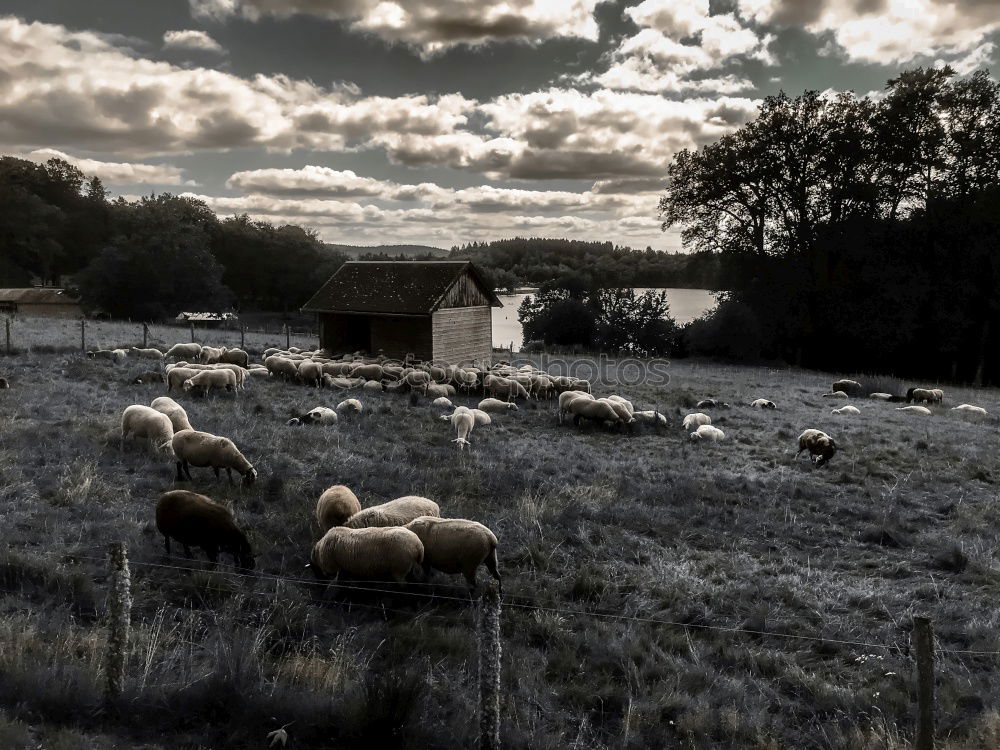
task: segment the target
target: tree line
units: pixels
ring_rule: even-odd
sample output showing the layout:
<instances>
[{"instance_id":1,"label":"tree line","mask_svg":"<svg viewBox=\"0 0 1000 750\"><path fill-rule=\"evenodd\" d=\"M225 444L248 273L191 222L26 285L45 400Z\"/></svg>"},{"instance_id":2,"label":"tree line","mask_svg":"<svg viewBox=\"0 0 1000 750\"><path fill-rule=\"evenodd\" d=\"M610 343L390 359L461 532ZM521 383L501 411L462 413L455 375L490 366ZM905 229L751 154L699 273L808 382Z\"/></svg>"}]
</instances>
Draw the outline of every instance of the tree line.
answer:
<instances>
[{"instance_id":1,"label":"tree line","mask_svg":"<svg viewBox=\"0 0 1000 750\"><path fill-rule=\"evenodd\" d=\"M686 352L744 359L777 359L800 365L846 371L882 371L901 375L983 382L1000 382L1000 86L984 70L962 78L945 67L912 69L891 80L879 96L826 95L810 90L794 98L782 94L765 99L755 120L708 146L676 154L668 170L668 188L659 205L664 228L679 227L686 246L722 260L723 287L731 290L713 315L688 327L679 343Z\"/></svg>"},{"instance_id":2,"label":"tree line","mask_svg":"<svg viewBox=\"0 0 1000 750\"><path fill-rule=\"evenodd\" d=\"M243 215L221 219L201 200L164 193L129 201L120 197L110 201L99 177L87 178L78 168L56 157L41 164L8 156L0 158L0 287L28 287L34 279L51 285L70 275L87 310L112 316L151 320L171 318L181 310L218 311L232 309L279 311L297 310L345 260L344 254L326 247L311 230L295 225L278 226Z\"/></svg>"}]
</instances>

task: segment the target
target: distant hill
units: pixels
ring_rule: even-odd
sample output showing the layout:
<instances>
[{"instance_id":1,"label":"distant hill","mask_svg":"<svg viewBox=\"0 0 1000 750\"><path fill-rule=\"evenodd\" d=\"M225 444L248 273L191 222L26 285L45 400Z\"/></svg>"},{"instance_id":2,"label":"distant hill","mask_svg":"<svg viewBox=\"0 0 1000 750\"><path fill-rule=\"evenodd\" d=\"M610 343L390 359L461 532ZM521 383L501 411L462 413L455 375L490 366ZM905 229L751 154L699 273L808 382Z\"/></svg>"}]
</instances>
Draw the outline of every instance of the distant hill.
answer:
<instances>
[{"instance_id":1,"label":"distant hill","mask_svg":"<svg viewBox=\"0 0 1000 750\"><path fill-rule=\"evenodd\" d=\"M340 252L354 259L367 255L395 257L402 255L408 258L425 258L429 257L440 258L448 258L449 250L430 246L418 245L392 245L358 246L325 243L327 248Z\"/></svg>"}]
</instances>

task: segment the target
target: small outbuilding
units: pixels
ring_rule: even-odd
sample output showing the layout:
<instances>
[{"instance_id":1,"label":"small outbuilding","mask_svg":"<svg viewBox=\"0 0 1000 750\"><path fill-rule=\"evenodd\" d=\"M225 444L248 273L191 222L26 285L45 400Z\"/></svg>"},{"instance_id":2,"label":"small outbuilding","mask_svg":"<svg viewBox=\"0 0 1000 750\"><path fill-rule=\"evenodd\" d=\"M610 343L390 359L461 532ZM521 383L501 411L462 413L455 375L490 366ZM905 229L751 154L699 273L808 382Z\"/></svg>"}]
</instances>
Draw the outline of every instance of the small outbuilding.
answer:
<instances>
[{"instance_id":1,"label":"small outbuilding","mask_svg":"<svg viewBox=\"0 0 1000 750\"><path fill-rule=\"evenodd\" d=\"M503 305L476 267L468 261L352 261L343 264L338 270L301 310L317 314L321 347L335 353L359 351L400 359L411 353L419 359L453 364L488 361L492 351L492 308Z\"/></svg>"},{"instance_id":2,"label":"small outbuilding","mask_svg":"<svg viewBox=\"0 0 1000 750\"><path fill-rule=\"evenodd\" d=\"M29 288L8 288L0 289L0 314L61 318L79 318L84 315L78 299L70 294L65 289L54 287L31 287Z\"/></svg>"}]
</instances>

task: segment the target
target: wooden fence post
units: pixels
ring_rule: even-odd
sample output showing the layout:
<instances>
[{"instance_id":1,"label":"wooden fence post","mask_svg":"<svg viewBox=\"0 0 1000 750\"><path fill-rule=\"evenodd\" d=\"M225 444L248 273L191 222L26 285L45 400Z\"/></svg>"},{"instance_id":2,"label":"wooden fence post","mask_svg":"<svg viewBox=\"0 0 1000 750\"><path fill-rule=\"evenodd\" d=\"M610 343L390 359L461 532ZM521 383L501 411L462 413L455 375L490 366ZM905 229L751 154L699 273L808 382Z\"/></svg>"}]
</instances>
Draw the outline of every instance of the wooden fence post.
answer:
<instances>
[{"instance_id":1,"label":"wooden fence post","mask_svg":"<svg viewBox=\"0 0 1000 750\"><path fill-rule=\"evenodd\" d=\"M144 322L142 325L143 333L143 348L148 348L148 331L149 331L147 323Z\"/></svg>"},{"instance_id":2,"label":"wooden fence post","mask_svg":"<svg viewBox=\"0 0 1000 750\"><path fill-rule=\"evenodd\" d=\"M240 329L241 339L240 348L245 350L245 340L246 326L241 324Z\"/></svg>"},{"instance_id":3,"label":"wooden fence post","mask_svg":"<svg viewBox=\"0 0 1000 750\"><path fill-rule=\"evenodd\" d=\"M479 750L498 750L500 746L500 692L501 672L500 597L496 587L492 582L486 586L481 598L478 627L479 715L480 721L480 735Z\"/></svg>"},{"instance_id":4,"label":"wooden fence post","mask_svg":"<svg viewBox=\"0 0 1000 750\"><path fill-rule=\"evenodd\" d=\"M81 338L81 352L85 354L86 350L85 331L86 321L84 318L81 318L80 324Z\"/></svg>"},{"instance_id":5,"label":"wooden fence post","mask_svg":"<svg viewBox=\"0 0 1000 750\"><path fill-rule=\"evenodd\" d=\"M109 705L119 698L122 692L125 678L130 630L130 614L132 599L126 545L122 542L110 544L109 571L111 584L109 594L109 631L106 656L106 673L105 704Z\"/></svg>"},{"instance_id":6,"label":"wooden fence post","mask_svg":"<svg viewBox=\"0 0 1000 750\"><path fill-rule=\"evenodd\" d=\"M913 638L916 655L917 679L917 729L914 750L933 750L934 746L934 660L933 629L930 619L925 616L913 616Z\"/></svg>"},{"instance_id":7,"label":"wooden fence post","mask_svg":"<svg viewBox=\"0 0 1000 750\"><path fill-rule=\"evenodd\" d=\"M12 350L11 335L11 320L8 316L5 320L6 338L6 353L8 356L11 355Z\"/></svg>"},{"instance_id":8,"label":"wooden fence post","mask_svg":"<svg viewBox=\"0 0 1000 750\"><path fill-rule=\"evenodd\" d=\"M190 338L192 343L195 342L195 333L194 324L192 320L189 324L190 332Z\"/></svg>"},{"instance_id":9,"label":"wooden fence post","mask_svg":"<svg viewBox=\"0 0 1000 750\"><path fill-rule=\"evenodd\" d=\"M284 326L284 330L286 341L286 352L290 347L290 329L287 323Z\"/></svg>"}]
</instances>

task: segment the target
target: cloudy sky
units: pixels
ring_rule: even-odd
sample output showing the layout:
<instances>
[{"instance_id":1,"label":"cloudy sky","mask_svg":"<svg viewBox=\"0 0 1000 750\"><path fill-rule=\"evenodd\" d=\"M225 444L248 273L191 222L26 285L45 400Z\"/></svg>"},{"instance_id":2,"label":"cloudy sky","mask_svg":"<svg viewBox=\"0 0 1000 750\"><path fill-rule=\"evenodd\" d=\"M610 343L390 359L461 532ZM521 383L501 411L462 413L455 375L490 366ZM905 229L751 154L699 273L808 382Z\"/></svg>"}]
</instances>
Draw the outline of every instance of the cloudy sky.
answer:
<instances>
[{"instance_id":1,"label":"cloudy sky","mask_svg":"<svg viewBox=\"0 0 1000 750\"><path fill-rule=\"evenodd\" d=\"M41 160L57 154L103 179L112 193L130 196L165 191L197 195L223 216L237 213L312 226L327 241L351 244L420 243L446 247L468 241L519 235L597 239L665 250L681 249L677 234L660 232L655 209L667 166L674 152L710 142L751 118L761 97L785 89L877 91L903 68L948 62L961 72L997 65L1000 36L1000 0L474 0L36 0L4 0L0 7L0 152Z\"/></svg>"}]
</instances>

